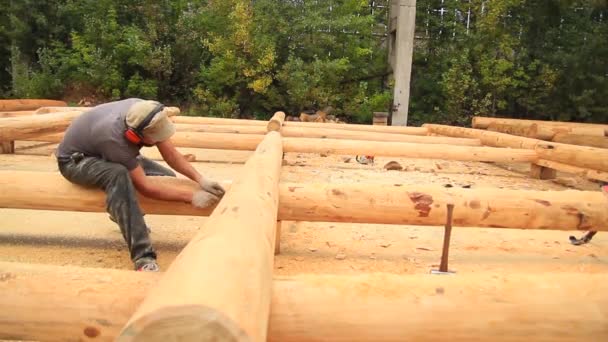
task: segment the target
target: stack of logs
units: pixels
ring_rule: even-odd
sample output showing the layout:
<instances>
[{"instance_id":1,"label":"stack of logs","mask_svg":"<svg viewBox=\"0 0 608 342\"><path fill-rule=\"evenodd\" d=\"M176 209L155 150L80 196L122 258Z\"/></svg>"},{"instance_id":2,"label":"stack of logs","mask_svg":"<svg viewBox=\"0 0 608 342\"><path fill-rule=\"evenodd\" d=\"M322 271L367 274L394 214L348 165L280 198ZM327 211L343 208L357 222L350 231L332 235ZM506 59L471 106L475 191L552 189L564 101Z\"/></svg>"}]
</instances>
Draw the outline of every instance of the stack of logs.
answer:
<instances>
[{"instance_id":1,"label":"stack of logs","mask_svg":"<svg viewBox=\"0 0 608 342\"><path fill-rule=\"evenodd\" d=\"M536 178L545 179L555 178L555 170L575 174L590 179L608 182L608 149L604 148L608 125L602 125L578 123L554 122L478 117L474 117L473 122L473 128L468 128L429 124L423 125L430 133L445 136L463 138L478 138L483 145L505 148L534 151L536 155L536 160L532 162L532 176ZM602 147L585 146L592 145L591 141L602 142L595 144ZM546 141L538 138L546 138L554 141ZM577 140L579 144L572 144Z\"/></svg>"},{"instance_id":2,"label":"stack of logs","mask_svg":"<svg viewBox=\"0 0 608 342\"><path fill-rule=\"evenodd\" d=\"M277 112L269 122L173 116L179 130L174 139L178 146L254 150L216 209L194 210L191 206L141 198L141 205L146 213L209 216L201 229L163 274L143 274L132 272L0 263L0 339L43 340L87 339L129 341L277 341L390 341L446 339L464 341L477 339L510 340L531 336L538 340L607 338L606 320L608 300L604 290L608 275L586 275L584 292L572 286L572 275L513 275L507 282L489 275L461 275L447 278L421 275L307 276L287 278L273 278L273 258L281 220L328 221L397 224L443 225L448 203L455 204L454 226L538 229L608 229L608 214L604 209L607 200L598 192L570 191L565 192L501 190L498 196L495 189L461 189L426 186L383 185L372 188L363 184L279 184L283 152L363 154L420 158L508 162L536 162L541 158L561 158L561 149L541 149L536 142L518 148L481 146L490 138L481 135L452 138L427 136L429 132L444 134L441 127L418 128L286 122L283 112ZM29 172L0 172L0 208L104 211L104 193L70 184L55 173ZM57 142L65 128L83 109L68 112L63 108L59 112L0 119L0 141L43 139ZM193 182L177 179L159 179L178 187L194 187Z\"/></svg>"},{"instance_id":3,"label":"stack of logs","mask_svg":"<svg viewBox=\"0 0 608 342\"><path fill-rule=\"evenodd\" d=\"M561 143L602 148L608 148L608 125L579 123L549 121L514 119L484 117L474 117L472 121L472 127L482 129L531 138Z\"/></svg>"}]
</instances>

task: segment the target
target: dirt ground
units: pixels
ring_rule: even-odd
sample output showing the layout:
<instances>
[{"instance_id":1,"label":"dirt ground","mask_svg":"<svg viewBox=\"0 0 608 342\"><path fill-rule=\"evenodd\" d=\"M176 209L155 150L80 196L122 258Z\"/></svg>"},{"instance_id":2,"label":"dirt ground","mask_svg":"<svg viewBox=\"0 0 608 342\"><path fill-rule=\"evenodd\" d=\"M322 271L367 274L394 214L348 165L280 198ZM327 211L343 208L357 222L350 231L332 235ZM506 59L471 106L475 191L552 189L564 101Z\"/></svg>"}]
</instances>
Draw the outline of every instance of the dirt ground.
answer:
<instances>
[{"instance_id":1,"label":"dirt ground","mask_svg":"<svg viewBox=\"0 0 608 342\"><path fill-rule=\"evenodd\" d=\"M443 233L443 227L408 226L305 222L282 222L281 253L275 259L275 275L291 275L309 273L351 274L366 272L386 272L400 274L421 274L437 267L440 259ZM281 180L288 182L372 183L436 184L448 187L491 187L497 189L496 196L500 196L500 189L564 190L570 188L597 191L599 185L567 174L558 174L557 180L534 180L527 177L528 165L499 165L488 163L382 158L377 158L374 165L359 165L353 156L325 156L286 153ZM108 214L27 210L0 209L0 261L9 261L125 269L132 269L127 250L117 226L109 220ZM572 246L567 239L570 234L580 236L582 232L471 228L454 228L450 253L450 269L459 273L489 272L497 274L559 272L599 273L608 271L608 234L600 233L586 246ZM180 251L205 223L207 218L147 215L146 219L152 230L152 238L158 253L161 268L165 270ZM226 180L237 177L243 162L251 152L180 149L185 153L194 153L197 158L196 167L213 179ZM56 166L50 156L55 146L47 144L17 143L17 156L0 155L0 170L56 171ZM401 171L387 171L382 168L388 161L397 161L405 168ZM158 158L152 151L145 151L146 155Z\"/></svg>"}]
</instances>

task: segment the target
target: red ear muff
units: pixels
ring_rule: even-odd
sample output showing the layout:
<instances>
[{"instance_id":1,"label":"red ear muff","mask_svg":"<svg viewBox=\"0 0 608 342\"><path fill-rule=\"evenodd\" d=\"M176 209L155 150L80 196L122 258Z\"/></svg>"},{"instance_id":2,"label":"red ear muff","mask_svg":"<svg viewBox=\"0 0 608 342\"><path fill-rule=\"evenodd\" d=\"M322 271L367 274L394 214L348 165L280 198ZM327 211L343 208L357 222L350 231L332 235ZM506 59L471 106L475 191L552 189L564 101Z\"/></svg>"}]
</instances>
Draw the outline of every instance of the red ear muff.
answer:
<instances>
[{"instance_id":1,"label":"red ear muff","mask_svg":"<svg viewBox=\"0 0 608 342\"><path fill-rule=\"evenodd\" d=\"M138 145L141 144L142 141L142 137L134 130L130 128L128 128L125 132L125 136L127 140L133 143Z\"/></svg>"}]
</instances>

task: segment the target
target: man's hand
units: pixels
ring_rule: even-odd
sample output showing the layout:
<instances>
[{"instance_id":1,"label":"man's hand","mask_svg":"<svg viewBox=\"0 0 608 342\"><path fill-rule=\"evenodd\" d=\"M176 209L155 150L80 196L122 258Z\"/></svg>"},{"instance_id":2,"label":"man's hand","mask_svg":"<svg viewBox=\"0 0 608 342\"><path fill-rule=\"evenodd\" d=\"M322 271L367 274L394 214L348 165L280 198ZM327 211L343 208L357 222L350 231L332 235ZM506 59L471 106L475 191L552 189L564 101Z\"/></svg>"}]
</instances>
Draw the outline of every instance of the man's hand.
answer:
<instances>
[{"instance_id":1,"label":"man's hand","mask_svg":"<svg viewBox=\"0 0 608 342\"><path fill-rule=\"evenodd\" d=\"M217 182L203 178L202 178L199 183L201 188L202 189L207 192L212 194L220 198L225 194L225 191L221 185Z\"/></svg>"},{"instance_id":2,"label":"man's hand","mask_svg":"<svg viewBox=\"0 0 608 342\"><path fill-rule=\"evenodd\" d=\"M209 192L200 190L202 191L198 191L194 192L191 203L194 207L199 208L207 208L212 206L218 203L220 199L219 197Z\"/></svg>"}]
</instances>

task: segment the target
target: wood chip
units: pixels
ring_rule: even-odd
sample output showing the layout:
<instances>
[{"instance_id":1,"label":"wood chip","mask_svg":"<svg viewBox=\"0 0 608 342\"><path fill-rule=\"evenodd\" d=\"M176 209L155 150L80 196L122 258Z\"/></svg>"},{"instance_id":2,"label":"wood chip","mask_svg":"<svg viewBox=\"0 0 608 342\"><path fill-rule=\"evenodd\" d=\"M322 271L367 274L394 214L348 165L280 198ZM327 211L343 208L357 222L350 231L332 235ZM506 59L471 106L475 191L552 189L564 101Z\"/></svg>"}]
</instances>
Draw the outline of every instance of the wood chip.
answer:
<instances>
[{"instance_id":1,"label":"wood chip","mask_svg":"<svg viewBox=\"0 0 608 342\"><path fill-rule=\"evenodd\" d=\"M340 253L336 255L335 258L335 259L339 260L343 260L346 259L346 255L342 253Z\"/></svg>"},{"instance_id":2,"label":"wood chip","mask_svg":"<svg viewBox=\"0 0 608 342\"><path fill-rule=\"evenodd\" d=\"M389 170L395 170L399 171L404 169L403 168L398 162L394 161L391 161L384 165L384 169Z\"/></svg>"}]
</instances>

